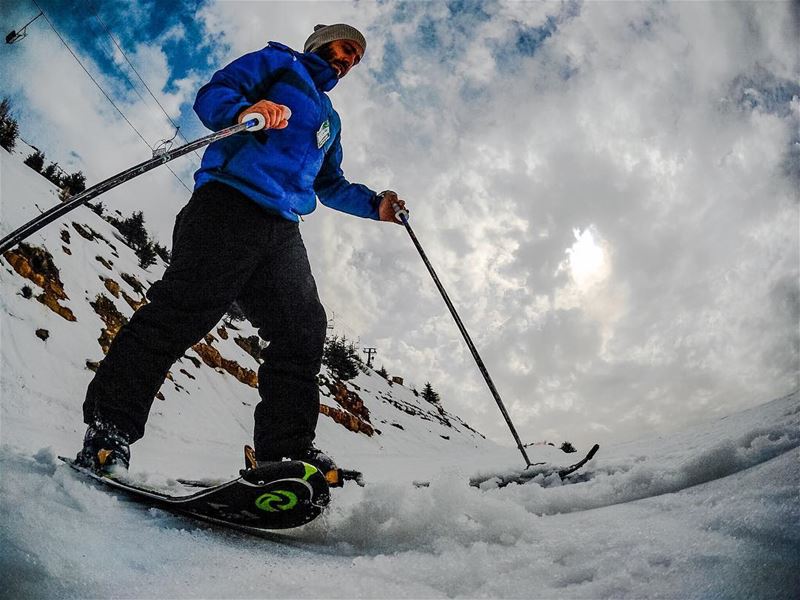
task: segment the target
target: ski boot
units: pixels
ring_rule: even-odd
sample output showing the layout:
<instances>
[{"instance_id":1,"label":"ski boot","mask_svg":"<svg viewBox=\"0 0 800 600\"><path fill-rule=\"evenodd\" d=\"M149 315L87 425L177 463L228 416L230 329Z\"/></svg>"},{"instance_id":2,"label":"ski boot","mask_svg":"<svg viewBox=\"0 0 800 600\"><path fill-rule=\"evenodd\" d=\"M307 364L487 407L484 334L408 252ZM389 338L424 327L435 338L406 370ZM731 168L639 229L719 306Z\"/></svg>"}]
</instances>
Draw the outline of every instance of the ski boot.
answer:
<instances>
[{"instance_id":1,"label":"ski boot","mask_svg":"<svg viewBox=\"0 0 800 600\"><path fill-rule=\"evenodd\" d=\"M262 460L256 460L254 451L248 446L245 447L245 459L246 469L254 469L285 460L305 462L317 468L324 476L327 482L330 487L340 487L344 485L344 480L348 478L344 473L351 473L338 468L334 460L325 453L312 445L295 452L287 453L290 455L272 459Z\"/></svg>"},{"instance_id":2,"label":"ski boot","mask_svg":"<svg viewBox=\"0 0 800 600\"><path fill-rule=\"evenodd\" d=\"M110 475L123 473L128 470L130 459L130 454L128 437L114 425L100 421L96 421L89 425L84 436L83 447L76 457L75 464L96 472Z\"/></svg>"},{"instance_id":3,"label":"ski boot","mask_svg":"<svg viewBox=\"0 0 800 600\"><path fill-rule=\"evenodd\" d=\"M363 478L360 472L342 469L338 467L332 458L319 449L312 445L299 452L294 453L288 458L291 460L298 460L312 465L319 469L324 475L327 482L330 487L342 487L345 480L352 480L363 486Z\"/></svg>"},{"instance_id":4,"label":"ski boot","mask_svg":"<svg viewBox=\"0 0 800 600\"><path fill-rule=\"evenodd\" d=\"M291 460L298 460L312 465L318 468L322 473L326 474L332 471L339 470L334 460L324 452L312 445L299 452L293 453L287 457Z\"/></svg>"}]
</instances>

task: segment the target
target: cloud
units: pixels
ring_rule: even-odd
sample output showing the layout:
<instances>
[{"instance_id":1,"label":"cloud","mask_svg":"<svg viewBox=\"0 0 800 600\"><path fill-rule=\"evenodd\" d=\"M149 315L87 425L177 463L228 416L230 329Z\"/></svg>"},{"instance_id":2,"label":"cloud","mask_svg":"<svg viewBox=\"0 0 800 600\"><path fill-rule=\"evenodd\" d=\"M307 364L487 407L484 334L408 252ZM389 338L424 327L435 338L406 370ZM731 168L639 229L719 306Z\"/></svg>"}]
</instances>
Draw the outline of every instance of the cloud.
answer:
<instances>
[{"instance_id":1,"label":"cloud","mask_svg":"<svg viewBox=\"0 0 800 600\"><path fill-rule=\"evenodd\" d=\"M23 138L45 151L48 159L57 162L68 171L83 170L90 185L150 157L149 147L174 135L174 128L127 64L116 45L93 16L81 15L81 24L59 4L44 8L54 25L89 73L112 99L125 118L113 107L43 19L36 22L23 42L4 48L6 56L0 69L19 113ZM173 67L177 61L165 52L163 45L182 39L184 27L174 24L150 30L144 25L151 18L143 5L128 3L128 12L114 12L108 4L98 4L103 22L113 28L111 32L171 117L184 121L180 116L193 101L199 78L195 73L176 80ZM182 182L191 187L191 175L200 160L191 157L177 160L169 166L181 180L165 169L159 169L108 193L100 200L108 206L127 214L135 210L145 210L148 224L160 240L169 240L174 215L186 201L188 193ZM128 41L136 31L143 41L136 45ZM193 128L191 123L181 130L190 136ZM198 121L193 130L201 132Z\"/></svg>"},{"instance_id":2,"label":"cloud","mask_svg":"<svg viewBox=\"0 0 800 600\"><path fill-rule=\"evenodd\" d=\"M627 437L674 427L774 397L800 384L798 185L800 181L798 61L790 5L779 3L527 3L512 2L288 3L211 2L152 18L160 3L130 3L130 24L115 3L103 3L102 12L172 115L180 115L188 133L203 133L189 109L195 92L218 67L275 39L299 48L316 23L349 22L364 30L369 44L365 60L330 95L342 117L346 175L377 190L395 188L409 203L414 228L476 344L525 441L569 439L576 443ZM302 226L322 298L341 331L379 349L375 362L419 387L430 380L448 407L496 439L510 439L501 417L428 274L402 228L360 220L320 207ZM48 154L82 167L94 181L142 158L142 145L43 29L33 43L4 49L3 79L21 107L23 133L41 141ZM188 195L167 172L158 172L109 195L108 205L142 209L166 240L172 218ZM171 128L132 93L121 93L120 103L154 139ZM93 45L82 52L112 88L125 89ZM188 181L193 165L187 160L179 173Z\"/></svg>"},{"instance_id":3,"label":"cloud","mask_svg":"<svg viewBox=\"0 0 800 600\"><path fill-rule=\"evenodd\" d=\"M797 279L797 212L790 181L779 171L792 147L788 93L772 94L781 110L743 105L730 96L733 83L772 64L785 78L791 47L771 41L767 48L756 41L778 15L716 8L633 4L629 5L583 5L579 13L541 15L525 28L550 27L552 34L515 53L521 26L512 16L502 25L496 16L472 30L461 55L449 51L460 31L443 34L438 57L429 25L416 13L391 30L372 85L381 89L380 121L374 119L362 144L381 139L369 159L387 169L413 204L413 222L494 373L532 436L542 428L589 437L585 422L600 415L616 437L635 432L626 416L651 406L643 426L672 426L695 416L694 405L706 406L708 415L797 385L797 329L791 320L773 315L769 299L774 282L752 288L758 270L777 268L782 282ZM442 312L421 288L411 322L419 323L418 343L441 349L433 363L419 362L414 370L427 371L483 423L491 419L479 405L492 402L476 377L468 355L453 349L458 336L443 314L445 328L431 328L426 316ZM576 306L558 307L570 281L561 266L573 244L575 229L596 231L608 247L610 273L603 289ZM743 325L758 312L768 334L785 351L781 374L751 362L751 351L772 353L759 345L765 329ZM373 306L407 311L412 304L405 279L376 284ZM462 77L489 47L499 48L493 60L516 66L510 73L491 72L492 59L483 60L475 78ZM381 242L386 251L397 255L395 273L418 273L400 247ZM719 286L720 274L741 269L742 262L753 263L753 271ZM355 299L339 284L334 295L365 303L362 284ZM780 235L753 239L751 231L763 227ZM711 21L724 24L708 37ZM502 422L490 432L504 436Z\"/></svg>"}]
</instances>

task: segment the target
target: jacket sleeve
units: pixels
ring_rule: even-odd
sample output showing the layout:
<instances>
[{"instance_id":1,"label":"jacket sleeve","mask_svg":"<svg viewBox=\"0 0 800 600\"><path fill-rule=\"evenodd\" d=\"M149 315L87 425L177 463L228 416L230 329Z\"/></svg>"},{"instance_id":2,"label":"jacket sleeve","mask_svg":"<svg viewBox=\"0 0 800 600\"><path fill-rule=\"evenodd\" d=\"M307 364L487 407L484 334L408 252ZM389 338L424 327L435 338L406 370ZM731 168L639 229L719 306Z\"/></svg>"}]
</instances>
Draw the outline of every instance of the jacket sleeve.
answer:
<instances>
[{"instance_id":1,"label":"jacket sleeve","mask_svg":"<svg viewBox=\"0 0 800 600\"><path fill-rule=\"evenodd\" d=\"M215 131L235 124L238 116L243 110L261 99L267 88L266 82L270 81L276 69L280 67L283 53L267 48L242 56L215 73L209 82L199 90L194 105L195 112L206 127Z\"/></svg>"},{"instance_id":2,"label":"jacket sleeve","mask_svg":"<svg viewBox=\"0 0 800 600\"><path fill-rule=\"evenodd\" d=\"M365 185L352 183L345 179L341 166L343 155L340 132L337 131L334 141L326 154L321 168L314 182L314 187L316 194L321 202L328 207L357 216L379 220L378 208L379 200L376 193Z\"/></svg>"}]
</instances>

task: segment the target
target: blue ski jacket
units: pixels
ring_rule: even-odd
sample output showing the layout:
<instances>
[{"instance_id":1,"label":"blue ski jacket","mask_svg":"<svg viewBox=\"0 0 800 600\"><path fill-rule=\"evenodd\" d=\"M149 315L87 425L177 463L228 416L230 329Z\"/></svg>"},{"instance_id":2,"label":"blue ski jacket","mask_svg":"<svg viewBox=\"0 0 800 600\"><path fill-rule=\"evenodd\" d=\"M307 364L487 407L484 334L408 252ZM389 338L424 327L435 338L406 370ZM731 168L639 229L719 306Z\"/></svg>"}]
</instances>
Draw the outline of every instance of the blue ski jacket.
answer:
<instances>
[{"instance_id":1,"label":"blue ski jacket","mask_svg":"<svg viewBox=\"0 0 800 600\"><path fill-rule=\"evenodd\" d=\"M288 127L251 133L245 132L211 143L204 153L200 168L195 174L195 189L210 181L218 181L236 189L263 207L289 220L298 221L300 216L314 212L317 196L326 206L361 217L377 219L379 199L374 191L363 185L351 183L345 179L342 169L341 122L326 93L338 82L335 71L324 59L313 53L299 53L282 44L270 42L265 48L241 57L215 73L209 82L200 89L194 104L194 110L206 127L216 130L233 125L243 110L263 99L288 106L292 113Z\"/></svg>"}]
</instances>

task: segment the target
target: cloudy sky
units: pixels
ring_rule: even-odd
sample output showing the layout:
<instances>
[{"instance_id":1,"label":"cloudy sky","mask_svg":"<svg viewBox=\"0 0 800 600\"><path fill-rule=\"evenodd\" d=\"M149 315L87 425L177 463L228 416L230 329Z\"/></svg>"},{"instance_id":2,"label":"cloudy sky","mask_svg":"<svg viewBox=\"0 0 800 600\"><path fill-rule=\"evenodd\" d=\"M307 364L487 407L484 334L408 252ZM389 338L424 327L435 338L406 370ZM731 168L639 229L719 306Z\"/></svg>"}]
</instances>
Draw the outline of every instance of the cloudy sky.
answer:
<instances>
[{"instance_id":1,"label":"cloudy sky","mask_svg":"<svg viewBox=\"0 0 800 600\"><path fill-rule=\"evenodd\" d=\"M32 24L22 42L0 48L0 93L13 99L23 138L70 171L81 168L91 184L148 157L151 146L175 132L108 34L108 31L188 140L206 133L191 109L196 91L220 66L275 39L299 49L316 23L348 22L363 30L369 43L365 59L330 95L342 118L346 175L377 190L395 188L412 208L412 224L468 328L525 441L610 441L665 431L771 399L800 386L800 112L799 5L779 2L196 2L165 0L37 0L55 27L132 125L128 124L92 82L42 17ZM420 387L430 380L446 405L492 438L511 440L491 397L410 240L402 227L358 219L321 207L301 226L324 303L339 332L379 349L376 362ZM141 208L154 235L168 243L174 216L188 198L196 156L174 162L175 176L162 168L106 195L104 203L127 213ZM20 27L39 12L32 0L13 0L0 8L3 32Z\"/></svg>"}]
</instances>

